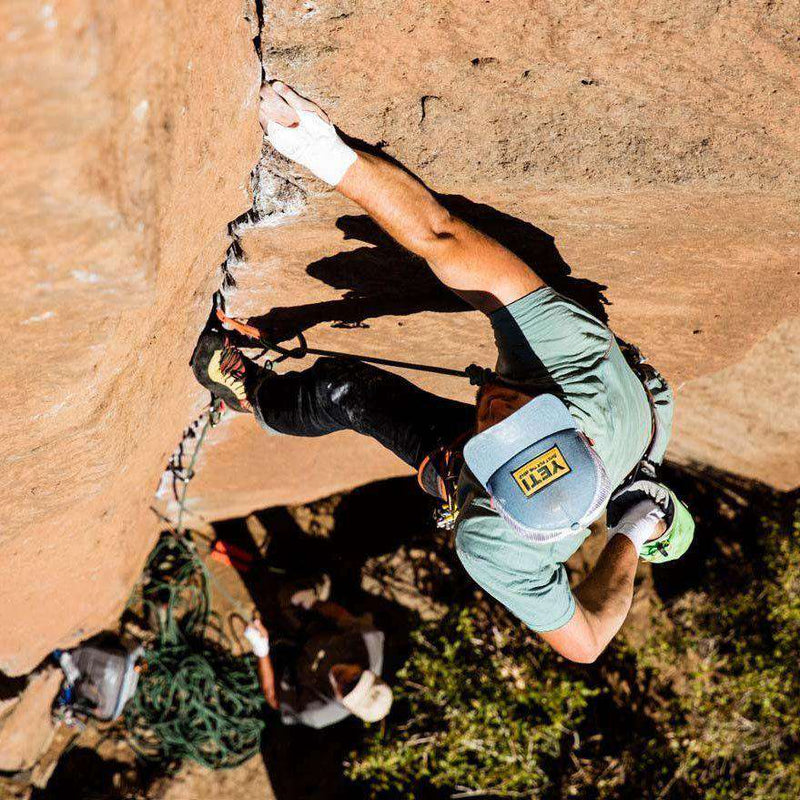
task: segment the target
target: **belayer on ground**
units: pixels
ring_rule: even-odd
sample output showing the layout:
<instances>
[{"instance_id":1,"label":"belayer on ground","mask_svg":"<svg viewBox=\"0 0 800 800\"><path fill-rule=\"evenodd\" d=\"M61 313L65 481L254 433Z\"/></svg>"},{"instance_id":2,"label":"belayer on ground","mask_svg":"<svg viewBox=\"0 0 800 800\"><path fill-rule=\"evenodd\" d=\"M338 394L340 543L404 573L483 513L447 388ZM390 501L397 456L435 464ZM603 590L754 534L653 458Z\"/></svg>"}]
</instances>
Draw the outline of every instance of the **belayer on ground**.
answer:
<instances>
[{"instance_id":1,"label":"belayer on ground","mask_svg":"<svg viewBox=\"0 0 800 800\"><path fill-rule=\"evenodd\" d=\"M551 289L532 268L500 244L449 213L417 179L385 159L348 147L321 109L279 82L263 86L260 118L272 146L359 205L401 245L426 260L440 281L490 319L498 349L496 375L480 387L475 406L432 395L398 376L353 359L321 358L309 369L278 374L249 360L237 346L236 322L212 314L191 359L198 381L237 412L251 412L266 430L296 436L318 436L348 428L374 438L419 472L422 487L450 505L455 521L457 553L469 575L566 658L587 663L595 659L619 630L631 606L635 570L640 557L656 562L678 558L688 548L695 528L691 516L675 495L655 479L671 434L673 394L660 374L632 353L624 353L611 331L578 304ZM572 590L564 565L606 513L608 541L591 573Z\"/></svg>"},{"instance_id":2,"label":"belayer on ground","mask_svg":"<svg viewBox=\"0 0 800 800\"><path fill-rule=\"evenodd\" d=\"M269 633L262 620L253 620L243 632L257 659L257 670L262 691L269 706L280 713L282 722L290 725L299 724L314 728L324 728L353 715L367 722L375 722L387 716L392 703L392 691L382 678L384 647L384 633L375 628L371 615L355 616L339 604L327 599L329 582L324 579L312 587L281 591L280 618L277 622L279 633L275 643L271 644Z\"/></svg>"}]
</instances>

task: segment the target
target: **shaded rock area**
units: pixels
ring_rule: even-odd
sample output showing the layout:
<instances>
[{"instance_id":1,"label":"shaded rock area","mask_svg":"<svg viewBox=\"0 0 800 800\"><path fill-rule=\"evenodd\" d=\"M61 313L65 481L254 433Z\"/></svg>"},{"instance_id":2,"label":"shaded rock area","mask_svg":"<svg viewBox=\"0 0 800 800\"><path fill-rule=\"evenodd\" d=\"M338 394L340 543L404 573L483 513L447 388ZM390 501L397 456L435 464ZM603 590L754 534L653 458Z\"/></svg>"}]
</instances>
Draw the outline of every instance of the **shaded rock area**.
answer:
<instances>
[{"instance_id":1,"label":"shaded rock area","mask_svg":"<svg viewBox=\"0 0 800 800\"><path fill-rule=\"evenodd\" d=\"M266 69L322 103L342 129L406 163L475 223L497 236L646 352L676 387L679 406L671 457L712 466L786 489L799 484L798 359L798 40L790 32L797 8L742 0L718 7L705 4L525 4L504 0L475 4L407 0L389 7L374 0L277 1L266 4L261 32L256 9L236 0L186 4L115 4L102 8L82 0L33 6L13 0L3 11L4 125L0 140L5 268L7 347L1 374L7 426L0 447L6 510L0 540L0 669L12 675L28 671L56 646L72 644L111 622L123 605L159 524L149 508L160 475L184 428L208 401L186 366L195 339L223 277L232 314L263 315L287 337L301 329L319 347L458 368L495 359L489 326L442 291L419 264L393 246L359 212L268 153L261 157L256 111L260 69L254 37ZM379 446L350 433L314 441L268 437L248 418L228 418L213 431L192 488L193 523L229 517L279 503L300 502L408 471ZM412 373L421 386L466 399L473 390L460 380ZM240 245L229 251L231 220Z\"/></svg>"},{"instance_id":2,"label":"shaded rock area","mask_svg":"<svg viewBox=\"0 0 800 800\"><path fill-rule=\"evenodd\" d=\"M222 630L232 636L234 653L243 654L249 649L241 636L243 609L256 608L275 642L279 640L280 598L327 575L331 598L358 616L366 612L387 635L386 666L390 682L396 686L403 680L396 673L413 651L413 632L422 620L441 620L451 610L469 607L483 596L458 562L449 535L431 525L432 501L419 491L412 477L377 482L305 505L264 509L246 518L218 521L204 534L191 535L211 575L211 604ZM342 766L362 749L371 729L352 719L322 731L282 725L269 713L261 752L237 768L213 772L187 761L174 773L137 760L124 741L124 725L91 722L81 733L61 726L60 760L40 761L29 775L0 776L0 797L18 800L58 800L65 797L103 798L107 800L172 800L243 797L318 800L367 798L370 786L346 779ZM624 624L621 653L628 653L624 671L614 648L587 671L602 680L615 700L605 701L605 713L590 722L591 734L613 752L617 737L628 744L632 729L618 726L620 718L656 698L649 680L639 692L629 648L640 649L653 625L663 620L664 604L706 587L720 553L752 570L752 532L776 495L762 487L723 473L669 468L666 478L693 507L703 533L693 544L691 559L655 567L642 561L637 572L632 610ZM600 554L607 535L599 525L568 564L573 585L585 576ZM239 568L209 554L216 542L235 546L242 555ZM628 776L624 764L615 754L611 769L621 782ZM418 797L442 797L421 788ZM563 664L566 679L577 669ZM675 664L665 658L664 664L674 674ZM570 775L571 763L564 762L563 775ZM630 704L632 687L639 702Z\"/></svg>"}]
</instances>

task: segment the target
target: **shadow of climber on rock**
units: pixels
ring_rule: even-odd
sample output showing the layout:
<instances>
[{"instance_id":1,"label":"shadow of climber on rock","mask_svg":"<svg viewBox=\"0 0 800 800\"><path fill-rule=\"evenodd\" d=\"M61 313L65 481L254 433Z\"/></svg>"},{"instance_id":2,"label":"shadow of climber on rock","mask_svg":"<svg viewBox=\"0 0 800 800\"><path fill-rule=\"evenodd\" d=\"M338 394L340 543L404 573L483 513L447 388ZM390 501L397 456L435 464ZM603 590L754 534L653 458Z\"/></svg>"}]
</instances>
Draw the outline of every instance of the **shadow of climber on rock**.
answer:
<instances>
[{"instance_id":1,"label":"shadow of climber on rock","mask_svg":"<svg viewBox=\"0 0 800 800\"><path fill-rule=\"evenodd\" d=\"M367 320L387 316L406 316L425 311L456 313L470 311L470 306L439 282L425 261L399 245L366 214L341 216L336 223L346 239L364 242L365 246L321 259L310 264L306 273L344 294L340 299L287 307L276 307L263 315L251 318L251 324L269 333L274 341L284 341L323 323L332 323L332 327L368 327ZM603 323L607 322L605 285L573 276L571 268L562 257L551 235L532 224L484 204L474 202L460 195L437 195L438 199L447 210L501 243L545 279L554 289L579 303Z\"/></svg>"}]
</instances>

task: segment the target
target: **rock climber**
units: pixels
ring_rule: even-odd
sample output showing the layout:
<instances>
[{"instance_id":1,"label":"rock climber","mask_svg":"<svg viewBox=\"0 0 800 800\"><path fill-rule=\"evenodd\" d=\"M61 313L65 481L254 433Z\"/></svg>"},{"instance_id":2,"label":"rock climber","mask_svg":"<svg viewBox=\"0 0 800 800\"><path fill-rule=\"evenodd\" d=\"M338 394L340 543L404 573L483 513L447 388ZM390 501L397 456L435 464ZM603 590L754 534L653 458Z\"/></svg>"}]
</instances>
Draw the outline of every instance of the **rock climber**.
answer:
<instances>
[{"instance_id":1,"label":"rock climber","mask_svg":"<svg viewBox=\"0 0 800 800\"><path fill-rule=\"evenodd\" d=\"M418 471L422 487L446 501L454 512L457 555L472 578L568 660L593 662L619 630L630 609L638 558L659 562L679 558L693 539L694 523L686 507L654 476L670 437L673 408L672 392L657 371L622 348L610 330L582 307L548 287L536 271L496 241L449 213L417 178L387 160L347 145L320 107L276 81L263 87L259 118L273 147L363 208L394 240L425 260L442 283L490 318L499 354L495 374L479 389L475 406L431 395L396 375L353 360L321 357L310 369L278 375L255 364L238 349L234 335L235 321L213 315L200 337L191 362L198 381L238 412L251 412L267 430L298 436L319 436L346 428L373 437ZM595 566L580 584L571 589L564 564L605 516L607 541Z\"/></svg>"},{"instance_id":2,"label":"rock climber","mask_svg":"<svg viewBox=\"0 0 800 800\"><path fill-rule=\"evenodd\" d=\"M283 631L276 645L278 680L271 650L269 633L261 620L253 620L243 631L257 659L257 671L261 688L268 705L280 713L282 722L291 725L297 724L319 729L336 723L352 715L366 722L375 722L387 716L392 704L392 689L381 679L384 649L384 633L376 629L369 614L357 617L322 594L324 583L311 588L300 589L292 593L287 608L282 608Z\"/></svg>"}]
</instances>

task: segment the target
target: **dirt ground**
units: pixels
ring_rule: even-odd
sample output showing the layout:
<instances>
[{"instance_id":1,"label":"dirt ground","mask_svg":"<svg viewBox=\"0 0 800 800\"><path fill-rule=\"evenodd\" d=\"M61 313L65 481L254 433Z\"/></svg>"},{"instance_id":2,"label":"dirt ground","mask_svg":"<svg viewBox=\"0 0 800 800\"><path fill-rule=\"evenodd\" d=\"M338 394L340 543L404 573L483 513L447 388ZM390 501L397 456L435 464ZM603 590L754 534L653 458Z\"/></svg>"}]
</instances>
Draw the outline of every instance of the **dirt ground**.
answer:
<instances>
[{"instance_id":1,"label":"dirt ground","mask_svg":"<svg viewBox=\"0 0 800 800\"><path fill-rule=\"evenodd\" d=\"M255 607L269 626L276 592L289 580L314 579L325 573L331 578L332 598L355 613L371 612L378 627L387 632L386 671L390 681L409 654L409 632L422 620L438 620L449 608L460 607L480 593L465 574L453 552L449 534L435 529L431 519L432 506L410 477L383 481L306 505L266 509L248 517L216 523L212 535L257 556L254 565L244 573L206 556L212 576L212 606L235 636L240 627L238 603ZM77 737L68 733L60 746L69 745L46 782L39 769L38 788L30 786L30 774L0 784L2 800L171 800L232 800L243 796L268 800L356 800L364 789L344 778L343 765L364 738L364 725L352 719L330 729L319 731L283 727L273 719L265 731L262 752L232 771L211 772L189 762L169 777L137 764L118 727L91 726ZM714 471L696 472L668 465L666 478L690 504L700 523L690 559L654 568L643 563L637 576L633 608L623 631L628 644L635 649L642 642L660 603L670 603L692 590L702 590L707 584L707 566L719 553L753 545L738 539L753 529L759 514L758 499L766 490ZM580 581L601 551L604 535L599 530L569 562L572 583ZM209 549L206 534L194 536L202 553ZM754 506L740 505L749 497Z\"/></svg>"}]
</instances>

